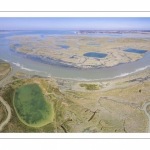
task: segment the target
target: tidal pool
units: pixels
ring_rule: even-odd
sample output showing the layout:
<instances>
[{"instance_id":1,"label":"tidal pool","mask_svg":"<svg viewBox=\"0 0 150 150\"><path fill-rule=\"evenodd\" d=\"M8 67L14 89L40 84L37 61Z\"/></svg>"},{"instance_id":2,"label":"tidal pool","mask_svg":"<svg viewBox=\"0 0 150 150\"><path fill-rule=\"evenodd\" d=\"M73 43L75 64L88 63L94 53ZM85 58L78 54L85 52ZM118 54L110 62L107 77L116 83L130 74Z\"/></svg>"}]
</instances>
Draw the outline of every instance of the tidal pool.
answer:
<instances>
[{"instance_id":1,"label":"tidal pool","mask_svg":"<svg viewBox=\"0 0 150 150\"><path fill-rule=\"evenodd\" d=\"M93 46L100 46L102 44L94 44L90 43L92 44L88 44L86 45Z\"/></svg>"},{"instance_id":2,"label":"tidal pool","mask_svg":"<svg viewBox=\"0 0 150 150\"><path fill-rule=\"evenodd\" d=\"M67 49L71 46L63 45L58 45L56 46L60 47L64 49Z\"/></svg>"},{"instance_id":3,"label":"tidal pool","mask_svg":"<svg viewBox=\"0 0 150 150\"><path fill-rule=\"evenodd\" d=\"M17 48L20 47L20 44L17 43L13 45Z\"/></svg>"},{"instance_id":4,"label":"tidal pool","mask_svg":"<svg viewBox=\"0 0 150 150\"><path fill-rule=\"evenodd\" d=\"M129 49L124 50L125 52L129 52L142 54L147 52L147 50L141 50L129 48Z\"/></svg>"},{"instance_id":5,"label":"tidal pool","mask_svg":"<svg viewBox=\"0 0 150 150\"><path fill-rule=\"evenodd\" d=\"M107 56L107 54L103 53L91 52L87 52L89 53L85 53L84 56L90 57L103 58Z\"/></svg>"}]
</instances>

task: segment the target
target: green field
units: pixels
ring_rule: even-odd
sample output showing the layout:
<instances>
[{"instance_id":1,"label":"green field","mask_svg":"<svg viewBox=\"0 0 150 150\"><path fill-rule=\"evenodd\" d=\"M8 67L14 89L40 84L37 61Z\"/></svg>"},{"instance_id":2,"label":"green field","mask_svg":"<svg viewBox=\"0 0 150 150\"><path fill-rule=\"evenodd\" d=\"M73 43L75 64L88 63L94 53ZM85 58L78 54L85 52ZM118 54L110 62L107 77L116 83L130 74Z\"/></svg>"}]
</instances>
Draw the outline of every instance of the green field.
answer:
<instances>
[{"instance_id":1,"label":"green field","mask_svg":"<svg viewBox=\"0 0 150 150\"><path fill-rule=\"evenodd\" d=\"M42 92L41 88L36 84L26 84L28 85L24 85L16 89L14 96L14 107L17 114L17 115L22 122L27 125L33 127L40 127L45 125L53 121L53 116L54 114L53 109L50 103L46 102L46 101Z\"/></svg>"},{"instance_id":2,"label":"green field","mask_svg":"<svg viewBox=\"0 0 150 150\"><path fill-rule=\"evenodd\" d=\"M80 86L83 87L84 87L88 90L99 90L99 86L95 84L85 84L81 83Z\"/></svg>"}]
</instances>

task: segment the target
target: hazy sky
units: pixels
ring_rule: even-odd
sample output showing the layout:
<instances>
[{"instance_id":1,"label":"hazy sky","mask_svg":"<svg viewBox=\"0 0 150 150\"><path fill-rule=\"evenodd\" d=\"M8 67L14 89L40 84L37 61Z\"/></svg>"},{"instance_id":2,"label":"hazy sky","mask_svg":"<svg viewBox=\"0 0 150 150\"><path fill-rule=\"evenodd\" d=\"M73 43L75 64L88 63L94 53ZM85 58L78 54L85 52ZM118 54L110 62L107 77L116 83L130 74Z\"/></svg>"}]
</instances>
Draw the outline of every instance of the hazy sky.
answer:
<instances>
[{"instance_id":1,"label":"hazy sky","mask_svg":"<svg viewBox=\"0 0 150 150\"><path fill-rule=\"evenodd\" d=\"M109 30L150 30L150 17L148 18L118 18L120 17L115 18L111 17L111 18L106 17L96 18L89 18L91 17L81 18L57 18L59 17L51 18L39 18L41 17L35 18L31 18L27 17L29 18L0 18L0 30L78 30L82 29Z\"/></svg>"}]
</instances>

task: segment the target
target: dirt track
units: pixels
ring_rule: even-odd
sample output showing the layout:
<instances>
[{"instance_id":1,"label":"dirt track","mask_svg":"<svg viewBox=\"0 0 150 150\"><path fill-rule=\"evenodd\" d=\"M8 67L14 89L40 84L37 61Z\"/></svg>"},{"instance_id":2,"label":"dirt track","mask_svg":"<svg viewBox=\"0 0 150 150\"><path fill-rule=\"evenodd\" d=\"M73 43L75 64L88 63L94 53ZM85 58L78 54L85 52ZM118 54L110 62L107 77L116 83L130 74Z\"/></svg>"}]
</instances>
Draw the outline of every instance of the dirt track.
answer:
<instances>
[{"instance_id":1,"label":"dirt track","mask_svg":"<svg viewBox=\"0 0 150 150\"><path fill-rule=\"evenodd\" d=\"M148 127L148 133L150 133L150 116L146 109L147 106L150 105L150 102L146 102L143 106L143 109L148 118L149 122Z\"/></svg>"},{"instance_id":2,"label":"dirt track","mask_svg":"<svg viewBox=\"0 0 150 150\"><path fill-rule=\"evenodd\" d=\"M3 127L10 121L11 117L11 109L7 102L1 97L0 96L0 101L6 108L8 114L6 119L0 124L0 131L2 131Z\"/></svg>"}]
</instances>

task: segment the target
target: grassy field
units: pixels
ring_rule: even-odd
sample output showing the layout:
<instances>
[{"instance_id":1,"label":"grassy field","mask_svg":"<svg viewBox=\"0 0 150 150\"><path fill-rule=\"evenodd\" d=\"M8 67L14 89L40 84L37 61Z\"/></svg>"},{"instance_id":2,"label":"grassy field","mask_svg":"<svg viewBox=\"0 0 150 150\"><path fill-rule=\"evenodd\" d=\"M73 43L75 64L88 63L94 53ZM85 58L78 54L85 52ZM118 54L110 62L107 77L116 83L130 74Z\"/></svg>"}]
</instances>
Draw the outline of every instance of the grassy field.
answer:
<instances>
[{"instance_id":1,"label":"grassy field","mask_svg":"<svg viewBox=\"0 0 150 150\"><path fill-rule=\"evenodd\" d=\"M49 123L53 120L53 110L51 104L47 102L46 101L43 95L42 91L38 85L36 84L29 84L22 86L16 89L14 97L14 106L17 114L20 120L24 123L30 126L34 127L38 127L43 126Z\"/></svg>"},{"instance_id":2,"label":"grassy field","mask_svg":"<svg viewBox=\"0 0 150 150\"><path fill-rule=\"evenodd\" d=\"M85 84L81 83L80 86L83 87L84 87L88 90L99 90L99 86L95 84Z\"/></svg>"}]
</instances>

